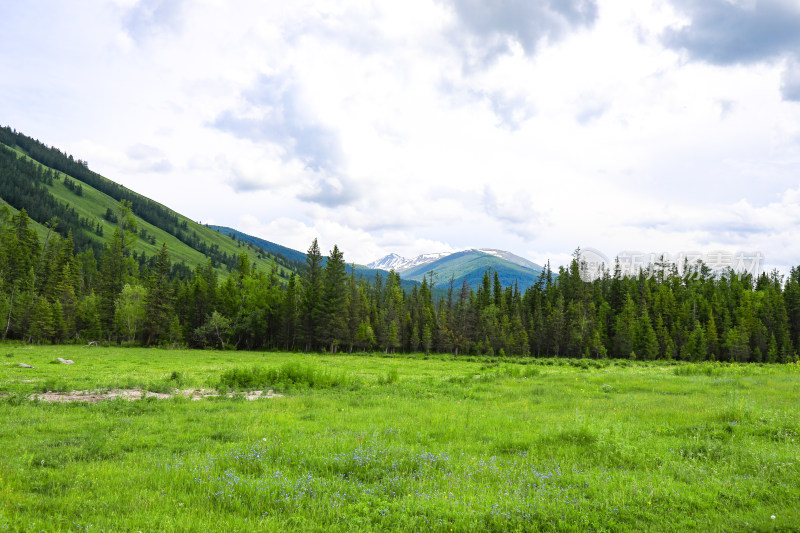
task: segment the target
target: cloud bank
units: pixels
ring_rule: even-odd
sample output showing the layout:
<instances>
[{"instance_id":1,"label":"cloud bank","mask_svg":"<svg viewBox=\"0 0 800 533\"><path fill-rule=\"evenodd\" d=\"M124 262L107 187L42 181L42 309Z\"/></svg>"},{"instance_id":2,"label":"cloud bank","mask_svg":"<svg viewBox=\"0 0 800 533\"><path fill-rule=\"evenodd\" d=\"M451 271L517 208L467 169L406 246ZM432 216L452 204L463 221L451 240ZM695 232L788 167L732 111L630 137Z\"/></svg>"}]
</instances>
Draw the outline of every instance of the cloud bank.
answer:
<instances>
[{"instance_id":1,"label":"cloud bank","mask_svg":"<svg viewBox=\"0 0 800 533\"><path fill-rule=\"evenodd\" d=\"M323 250L339 244L348 259L365 263L394 251L404 256L474 247L501 248L538 261L567 262L576 246L591 246L611 254L624 249L759 249L783 268L800 262L790 237L800 229L792 209L800 151L800 5L786 0L646 0L630 3L607 0L413 0L401 3L366 3L355 1L274 3L244 0L233 9L225 3L122 0L76 6L47 0L38 3L0 4L0 118L6 124L89 161L91 168L195 219L235 227L302 251L318 235Z\"/></svg>"}]
</instances>

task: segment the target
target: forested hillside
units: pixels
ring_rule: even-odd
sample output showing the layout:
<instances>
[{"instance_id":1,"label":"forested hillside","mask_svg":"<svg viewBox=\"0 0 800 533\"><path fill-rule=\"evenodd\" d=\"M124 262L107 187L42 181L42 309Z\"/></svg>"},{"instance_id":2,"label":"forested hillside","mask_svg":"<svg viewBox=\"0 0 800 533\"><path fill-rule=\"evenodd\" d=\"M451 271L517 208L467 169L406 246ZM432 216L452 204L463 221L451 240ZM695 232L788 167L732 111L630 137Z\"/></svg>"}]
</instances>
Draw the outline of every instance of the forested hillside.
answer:
<instances>
[{"instance_id":1,"label":"forested hillside","mask_svg":"<svg viewBox=\"0 0 800 533\"><path fill-rule=\"evenodd\" d=\"M748 275L713 276L702 264L680 276L676 267L649 276L623 277L618 271L588 283L581 280L577 259L556 275L547 267L535 285L523 292L516 287L503 287L498 276L486 271L478 289L446 285L443 296L435 298L427 279L409 292L402 291L399 276L393 272L370 280L347 273L345 259L336 246L324 261L315 239L308 251L304 272L281 285L274 267L270 272L254 269L247 254L238 255L235 270L222 282L209 262L184 279L173 275L166 246L141 266L132 257L131 248L136 236L128 230L131 214L123 209L121 222L97 262L90 249L75 255L72 239L52 235L42 243L24 211L13 214L6 206L0 209L0 313L3 337L37 342L89 341L100 340L146 344L180 343L188 346L250 349L430 351L464 354L525 355L569 357L706 360L770 362L796 360L800 329L800 269L794 267L787 281L776 273L753 279Z\"/></svg>"},{"instance_id":2,"label":"forested hillside","mask_svg":"<svg viewBox=\"0 0 800 533\"><path fill-rule=\"evenodd\" d=\"M208 260L219 274L228 274L236 265L238 254L246 250L257 268L268 270L275 262L279 266L277 273L285 284L289 272L296 267L289 260L261 250L246 243L230 239L163 206L91 171L86 162L72 157L6 127L0 129L0 198L17 211L24 209L33 221L40 237L44 239L49 227L64 238L71 231L76 254L90 248L98 261L103 246L109 243L119 220L119 207L124 201L134 218L135 225L130 228L138 236L130 252L141 264L158 253L162 243L167 243L170 260L175 264L175 271L187 277L196 266L205 265Z\"/></svg>"}]
</instances>

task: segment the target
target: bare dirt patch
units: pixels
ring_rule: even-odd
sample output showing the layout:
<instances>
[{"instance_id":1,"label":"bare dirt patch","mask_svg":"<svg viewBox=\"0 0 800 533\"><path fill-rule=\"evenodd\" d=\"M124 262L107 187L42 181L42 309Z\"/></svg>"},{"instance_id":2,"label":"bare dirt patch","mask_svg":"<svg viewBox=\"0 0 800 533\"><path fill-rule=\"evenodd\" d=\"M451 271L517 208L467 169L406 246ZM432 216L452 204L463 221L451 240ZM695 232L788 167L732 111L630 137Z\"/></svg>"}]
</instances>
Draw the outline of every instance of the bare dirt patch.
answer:
<instances>
[{"instance_id":1,"label":"bare dirt patch","mask_svg":"<svg viewBox=\"0 0 800 533\"><path fill-rule=\"evenodd\" d=\"M194 400L200 400L207 397L217 397L221 395L214 389L196 389L178 390L173 394L158 393L136 389L113 389L105 391L74 390L69 392L60 392L50 391L43 393L36 393L29 396L29 400L37 400L49 402L83 402L96 403L100 401L120 398L133 401L145 398L168 399L177 395ZM254 400L262 398L272 398L284 396L271 390L266 391L258 390L252 391L227 393L227 397L241 396L248 400Z\"/></svg>"},{"instance_id":2,"label":"bare dirt patch","mask_svg":"<svg viewBox=\"0 0 800 533\"><path fill-rule=\"evenodd\" d=\"M282 397L283 395L275 392L271 389L266 391L260 390L241 392L230 392L226 394L229 397L233 397L239 395L243 396L246 400L255 400L261 398L269 398ZM215 397L220 395L215 389L196 389L194 390L181 390L177 392L185 397L190 398L193 400L199 400L206 397Z\"/></svg>"}]
</instances>

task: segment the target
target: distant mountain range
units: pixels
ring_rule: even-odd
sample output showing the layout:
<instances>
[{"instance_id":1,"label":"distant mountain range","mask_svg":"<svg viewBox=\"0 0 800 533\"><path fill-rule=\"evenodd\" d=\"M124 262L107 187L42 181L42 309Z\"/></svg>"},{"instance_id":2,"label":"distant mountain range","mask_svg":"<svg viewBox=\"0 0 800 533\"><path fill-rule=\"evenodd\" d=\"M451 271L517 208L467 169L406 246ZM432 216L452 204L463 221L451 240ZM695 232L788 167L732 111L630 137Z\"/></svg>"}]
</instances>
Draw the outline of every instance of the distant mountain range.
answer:
<instances>
[{"instance_id":1,"label":"distant mountain range","mask_svg":"<svg viewBox=\"0 0 800 533\"><path fill-rule=\"evenodd\" d=\"M440 287L444 284L449 284L452 279L456 288L466 280L468 285L474 288L481 282L485 271L497 272L499 280L503 286L518 285L521 290L534 285L544 268L535 263L506 251L491 249L470 249L458 252L429 253L408 259L393 253L366 265L373 268L394 269L404 279L421 281L433 271L433 282Z\"/></svg>"},{"instance_id":2,"label":"distant mountain range","mask_svg":"<svg viewBox=\"0 0 800 533\"><path fill-rule=\"evenodd\" d=\"M465 254L469 253L492 256L529 269L542 271L542 267L539 265L509 252L495 249L470 249L459 252L444 252L423 254L410 259L405 258L393 253L365 265L371 268L379 268L387 270L393 269L399 273L420 266L426 265L455 254Z\"/></svg>"},{"instance_id":3,"label":"distant mountain range","mask_svg":"<svg viewBox=\"0 0 800 533\"><path fill-rule=\"evenodd\" d=\"M455 288L459 288L465 279L469 286L475 288L481 283L484 274L488 269L492 276L496 270L502 286L511 286L516 283L522 291L536 282L543 270L540 265L506 251L494 249L470 249L462 251L423 254L413 258L405 258L393 253L366 265L358 265L348 264L348 272L352 270L358 275L373 279L378 272L385 274L392 269L400 275L404 289L409 290L423 281L433 271L433 285L440 291L449 285L451 278ZM229 227L213 225L209 227L223 234L258 247L269 253L287 260L297 265L298 270L305 264L306 254L261 238L250 235Z\"/></svg>"}]
</instances>

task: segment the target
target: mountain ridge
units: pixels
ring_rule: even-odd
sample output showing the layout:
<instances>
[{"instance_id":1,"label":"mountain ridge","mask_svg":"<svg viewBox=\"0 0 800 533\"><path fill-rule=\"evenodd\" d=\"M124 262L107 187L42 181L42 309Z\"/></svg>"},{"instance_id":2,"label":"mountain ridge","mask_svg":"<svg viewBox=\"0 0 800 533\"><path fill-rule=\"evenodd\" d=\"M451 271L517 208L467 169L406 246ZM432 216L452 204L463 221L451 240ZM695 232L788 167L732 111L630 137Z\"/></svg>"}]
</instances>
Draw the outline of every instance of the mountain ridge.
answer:
<instances>
[{"instance_id":1,"label":"mountain ridge","mask_svg":"<svg viewBox=\"0 0 800 533\"><path fill-rule=\"evenodd\" d=\"M487 269L496 273L503 286L517 285L521 289L534 285L544 269L542 266L509 252L491 248L472 249L449 252L422 254L414 258L408 259L393 253L367 264L367 266L384 265L390 266L404 279L421 281L432 271L435 283L449 282L451 278L456 285L465 282L473 288L480 284Z\"/></svg>"}]
</instances>

